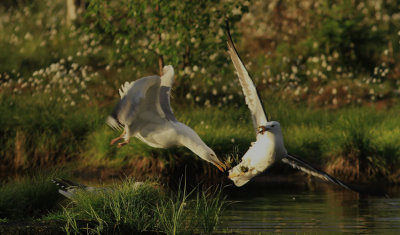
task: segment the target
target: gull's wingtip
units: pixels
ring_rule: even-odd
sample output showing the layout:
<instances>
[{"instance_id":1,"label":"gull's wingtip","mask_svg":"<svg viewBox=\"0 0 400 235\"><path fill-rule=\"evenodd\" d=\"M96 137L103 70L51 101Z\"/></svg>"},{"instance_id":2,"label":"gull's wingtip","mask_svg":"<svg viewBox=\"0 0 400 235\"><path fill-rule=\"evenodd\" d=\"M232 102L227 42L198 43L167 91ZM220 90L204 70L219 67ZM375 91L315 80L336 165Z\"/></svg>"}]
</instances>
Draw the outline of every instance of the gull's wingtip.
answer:
<instances>
[{"instance_id":1,"label":"gull's wingtip","mask_svg":"<svg viewBox=\"0 0 400 235\"><path fill-rule=\"evenodd\" d=\"M227 40L228 50L229 48L228 52L230 52L231 49L235 51L237 54L236 49L234 45L230 31L230 28L228 20L224 21L226 22L226 30Z\"/></svg>"},{"instance_id":2,"label":"gull's wingtip","mask_svg":"<svg viewBox=\"0 0 400 235\"><path fill-rule=\"evenodd\" d=\"M317 169L307 162L299 158L286 154L284 158L283 157L281 161L292 166L292 167L300 170L311 175L332 183L342 187L348 190L356 192L362 194L376 196L389 197L385 190L380 189L376 188L374 189L369 186L365 187L347 184L323 171Z\"/></svg>"}]
</instances>

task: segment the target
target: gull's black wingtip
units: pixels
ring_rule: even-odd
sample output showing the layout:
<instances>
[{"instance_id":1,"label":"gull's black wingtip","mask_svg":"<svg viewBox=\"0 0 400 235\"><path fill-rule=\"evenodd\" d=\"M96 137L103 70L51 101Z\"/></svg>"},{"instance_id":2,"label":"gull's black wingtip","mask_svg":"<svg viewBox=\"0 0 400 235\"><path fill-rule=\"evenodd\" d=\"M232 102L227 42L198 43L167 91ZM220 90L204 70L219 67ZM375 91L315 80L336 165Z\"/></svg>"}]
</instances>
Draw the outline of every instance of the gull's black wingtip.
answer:
<instances>
[{"instance_id":1,"label":"gull's black wingtip","mask_svg":"<svg viewBox=\"0 0 400 235\"><path fill-rule=\"evenodd\" d=\"M230 33L230 28L228 19L225 19L226 30L229 35Z\"/></svg>"},{"instance_id":2,"label":"gull's black wingtip","mask_svg":"<svg viewBox=\"0 0 400 235\"><path fill-rule=\"evenodd\" d=\"M226 29L226 33L228 45L228 47L230 43L232 44L234 49L236 50L236 48L234 46L231 35L230 30L229 22L228 19L225 19Z\"/></svg>"}]
</instances>

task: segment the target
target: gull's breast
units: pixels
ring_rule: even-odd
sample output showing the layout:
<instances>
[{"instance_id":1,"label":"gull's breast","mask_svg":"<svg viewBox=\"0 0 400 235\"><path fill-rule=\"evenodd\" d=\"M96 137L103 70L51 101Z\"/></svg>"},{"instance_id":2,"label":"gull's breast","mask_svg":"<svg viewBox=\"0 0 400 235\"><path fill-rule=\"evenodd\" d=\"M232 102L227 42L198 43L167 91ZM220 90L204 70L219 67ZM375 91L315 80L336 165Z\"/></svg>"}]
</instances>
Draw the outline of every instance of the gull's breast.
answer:
<instances>
[{"instance_id":1,"label":"gull's breast","mask_svg":"<svg viewBox=\"0 0 400 235\"><path fill-rule=\"evenodd\" d=\"M249 162L249 167L255 169L260 172L264 171L267 168L274 163L275 159L275 146L274 139L272 139L267 135L263 135L258 137L256 142L253 143L253 144L246 153L243 157L243 160L245 160Z\"/></svg>"}]
</instances>

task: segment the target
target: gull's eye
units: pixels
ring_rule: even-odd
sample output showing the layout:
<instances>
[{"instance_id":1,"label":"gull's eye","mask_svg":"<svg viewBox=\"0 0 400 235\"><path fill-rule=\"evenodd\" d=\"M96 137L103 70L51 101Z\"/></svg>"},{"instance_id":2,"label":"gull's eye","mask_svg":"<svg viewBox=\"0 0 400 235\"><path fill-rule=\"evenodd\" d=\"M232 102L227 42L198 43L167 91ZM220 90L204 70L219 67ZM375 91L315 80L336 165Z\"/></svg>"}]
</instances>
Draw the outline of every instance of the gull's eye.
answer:
<instances>
[{"instance_id":1,"label":"gull's eye","mask_svg":"<svg viewBox=\"0 0 400 235\"><path fill-rule=\"evenodd\" d=\"M276 126L274 124L270 126L272 127L272 128Z\"/></svg>"}]
</instances>

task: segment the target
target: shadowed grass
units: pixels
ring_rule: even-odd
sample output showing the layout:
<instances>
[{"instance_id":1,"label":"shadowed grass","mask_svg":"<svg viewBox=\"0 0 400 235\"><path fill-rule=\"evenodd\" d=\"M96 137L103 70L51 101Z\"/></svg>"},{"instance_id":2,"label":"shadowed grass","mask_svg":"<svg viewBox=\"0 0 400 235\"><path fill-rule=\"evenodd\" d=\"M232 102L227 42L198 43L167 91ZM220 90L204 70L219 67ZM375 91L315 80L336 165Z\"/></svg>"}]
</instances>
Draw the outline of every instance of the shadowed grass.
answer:
<instances>
[{"instance_id":1,"label":"shadowed grass","mask_svg":"<svg viewBox=\"0 0 400 235\"><path fill-rule=\"evenodd\" d=\"M55 208L61 197L58 193L55 185L51 181L56 175L60 175L63 173L55 173L45 174L41 173L33 176L11 181L5 184L0 187L0 219L22 219L30 217L30 218L39 216L48 211Z\"/></svg>"}]
</instances>

